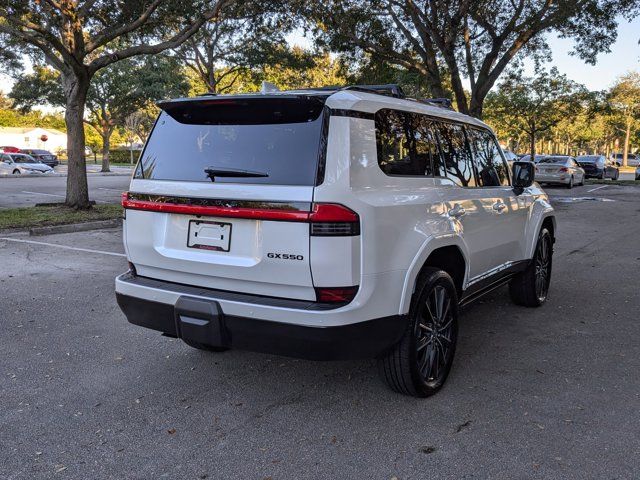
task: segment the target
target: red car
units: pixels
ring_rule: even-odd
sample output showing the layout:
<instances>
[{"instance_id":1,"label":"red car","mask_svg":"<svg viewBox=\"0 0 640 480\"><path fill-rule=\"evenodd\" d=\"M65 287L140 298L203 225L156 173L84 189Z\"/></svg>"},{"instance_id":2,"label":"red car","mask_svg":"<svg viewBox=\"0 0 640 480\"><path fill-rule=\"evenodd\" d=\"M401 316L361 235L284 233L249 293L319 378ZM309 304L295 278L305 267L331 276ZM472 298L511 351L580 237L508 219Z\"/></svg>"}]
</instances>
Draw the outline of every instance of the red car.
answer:
<instances>
[{"instance_id":1,"label":"red car","mask_svg":"<svg viewBox=\"0 0 640 480\"><path fill-rule=\"evenodd\" d=\"M0 151L2 151L6 153L20 153L21 151L19 148L11 146L0 146Z\"/></svg>"}]
</instances>

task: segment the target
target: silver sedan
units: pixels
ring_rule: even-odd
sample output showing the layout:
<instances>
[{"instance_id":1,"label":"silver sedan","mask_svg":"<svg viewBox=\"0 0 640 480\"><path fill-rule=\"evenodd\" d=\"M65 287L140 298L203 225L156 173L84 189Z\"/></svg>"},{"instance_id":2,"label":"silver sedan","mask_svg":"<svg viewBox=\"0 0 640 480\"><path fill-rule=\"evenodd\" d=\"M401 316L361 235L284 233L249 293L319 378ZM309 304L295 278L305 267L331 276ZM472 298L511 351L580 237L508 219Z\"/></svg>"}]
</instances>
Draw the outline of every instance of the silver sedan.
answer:
<instances>
[{"instance_id":1,"label":"silver sedan","mask_svg":"<svg viewBox=\"0 0 640 480\"><path fill-rule=\"evenodd\" d=\"M584 185L585 177L585 172L578 164L573 157L567 156L546 156L535 163L536 167L535 180L540 183L560 184L565 185L569 188L573 188L574 185Z\"/></svg>"},{"instance_id":2,"label":"silver sedan","mask_svg":"<svg viewBox=\"0 0 640 480\"><path fill-rule=\"evenodd\" d=\"M29 155L20 153L0 153L0 175L40 174L48 174L53 173L53 169L47 165L35 159Z\"/></svg>"}]
</instances>

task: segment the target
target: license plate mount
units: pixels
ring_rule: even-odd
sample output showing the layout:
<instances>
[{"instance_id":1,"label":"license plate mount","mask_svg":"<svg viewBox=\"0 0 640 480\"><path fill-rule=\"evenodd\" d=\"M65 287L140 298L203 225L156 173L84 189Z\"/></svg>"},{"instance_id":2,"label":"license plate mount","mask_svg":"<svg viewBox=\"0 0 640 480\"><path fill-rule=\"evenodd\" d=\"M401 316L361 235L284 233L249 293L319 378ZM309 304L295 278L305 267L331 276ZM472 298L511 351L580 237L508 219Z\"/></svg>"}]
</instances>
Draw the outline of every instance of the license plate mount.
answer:
<instances>
[{"instance_id":1,"label":"license plate mount","mask_svg":"<svg viewBox=\"0 0 640 480\"><path fill-rule=\"evenodd\" d=\"M188 232L187 247L192 248L215 251L226 252L230 251L230 246L232 227L232 223L195 220L190 220Z\"/></svg>"}]
</instances>

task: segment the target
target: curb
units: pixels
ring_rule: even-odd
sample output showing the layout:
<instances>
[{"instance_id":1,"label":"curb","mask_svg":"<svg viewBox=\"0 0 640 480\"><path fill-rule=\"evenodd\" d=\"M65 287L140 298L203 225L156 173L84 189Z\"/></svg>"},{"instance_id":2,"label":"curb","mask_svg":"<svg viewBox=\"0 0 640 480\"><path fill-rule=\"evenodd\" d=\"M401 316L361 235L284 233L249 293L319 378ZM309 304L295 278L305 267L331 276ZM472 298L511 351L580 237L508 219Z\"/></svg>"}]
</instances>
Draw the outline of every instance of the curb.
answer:
<instances>
[{"instance_id":1,"label":"curb","mask_svg":"<svg viewBox=\"0 0 640 480\"><path fill-rule=\"evenodd\" d=\"M122 219L118 218L115 219L72 224L49 226L41 227L36 227L29 229L29 236L37 236L66 233L72 233L93 230L113 228L119 227L122 223Z\"/></svg>"}]
</instances>

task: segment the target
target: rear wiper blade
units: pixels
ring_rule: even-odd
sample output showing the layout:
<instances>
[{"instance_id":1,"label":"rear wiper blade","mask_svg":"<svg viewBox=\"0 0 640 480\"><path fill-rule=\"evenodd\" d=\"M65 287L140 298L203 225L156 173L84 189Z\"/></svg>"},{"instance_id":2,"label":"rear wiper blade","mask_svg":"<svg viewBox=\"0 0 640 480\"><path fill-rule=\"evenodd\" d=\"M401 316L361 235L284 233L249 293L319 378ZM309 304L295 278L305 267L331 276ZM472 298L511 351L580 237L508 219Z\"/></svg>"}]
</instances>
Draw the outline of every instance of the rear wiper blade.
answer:
<instances>
[{"instance_id":1,"label":"rear wiper blade","mask_svg":"<svg viewBox=\"0 0 640 480\"><path fill-rule=\"evenodd\" d=\"M237 169L219 168L210 167L203 170L211 180L215 182L215 177L268 177L268 173L255 171L241 169Z\"/></svg>"}]
</instances>

